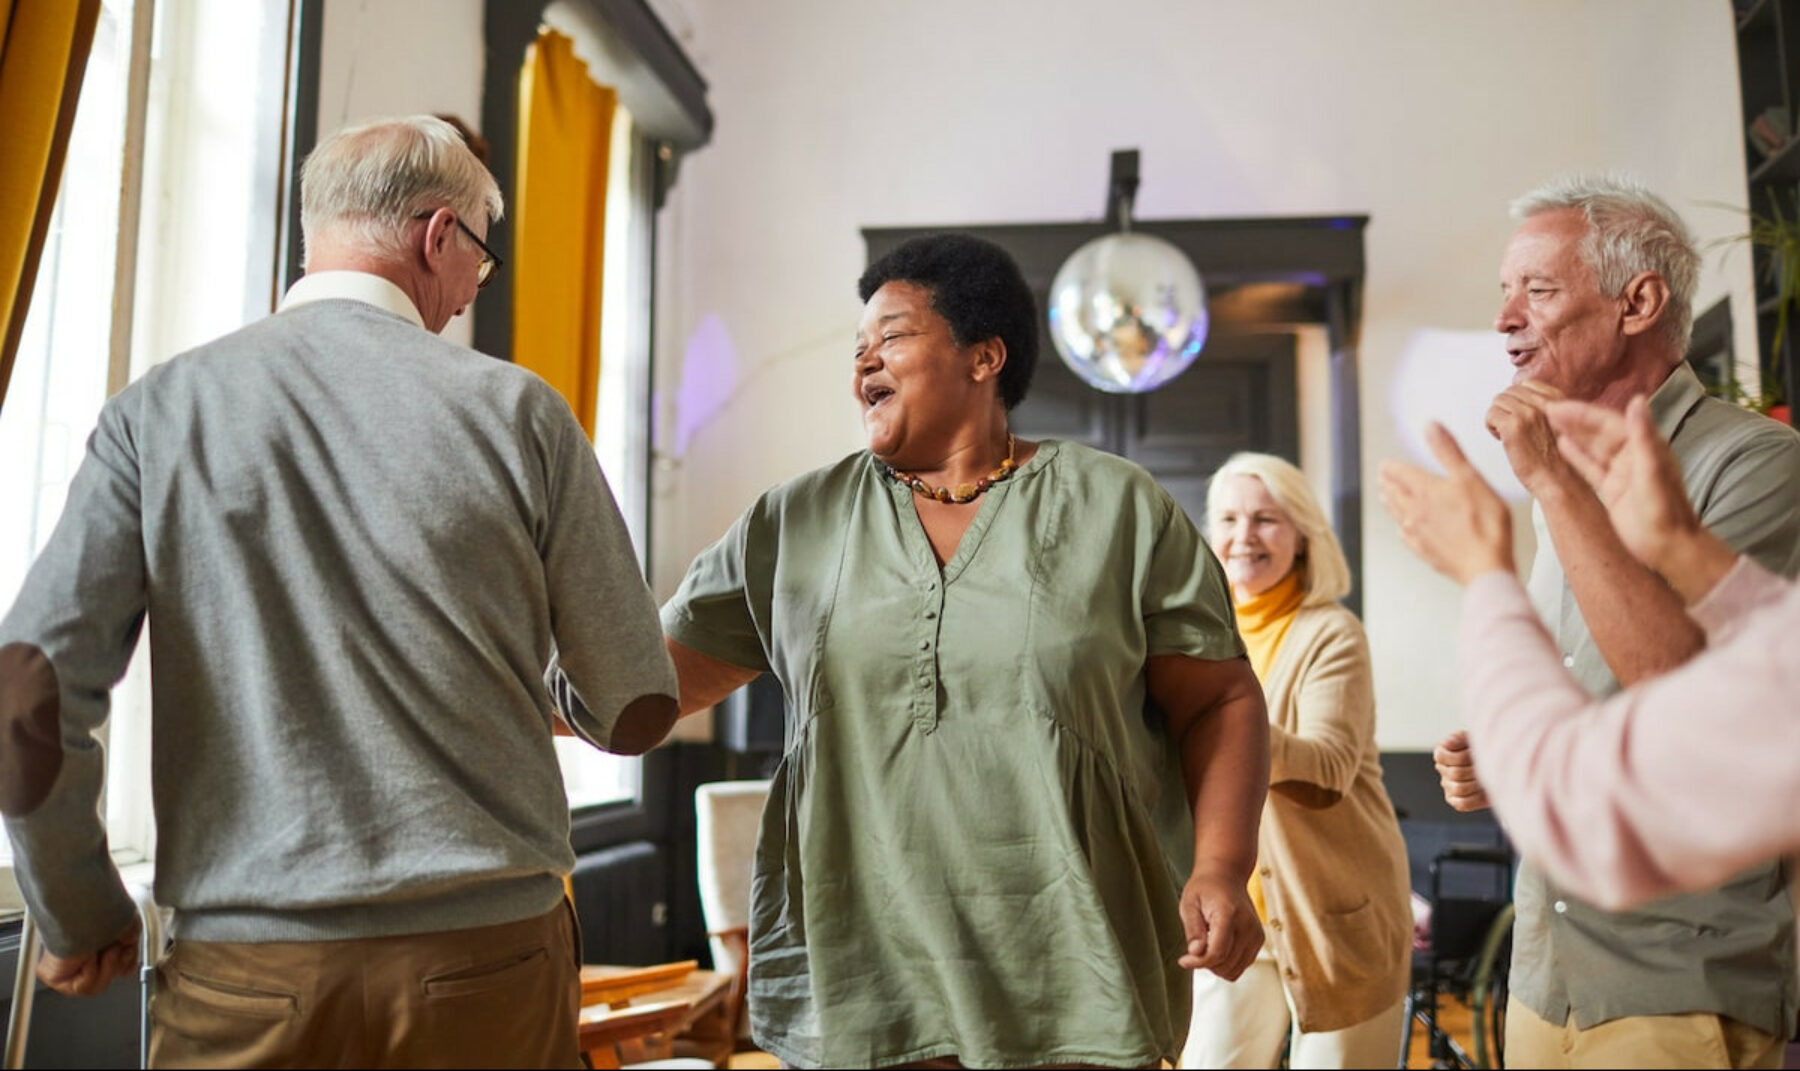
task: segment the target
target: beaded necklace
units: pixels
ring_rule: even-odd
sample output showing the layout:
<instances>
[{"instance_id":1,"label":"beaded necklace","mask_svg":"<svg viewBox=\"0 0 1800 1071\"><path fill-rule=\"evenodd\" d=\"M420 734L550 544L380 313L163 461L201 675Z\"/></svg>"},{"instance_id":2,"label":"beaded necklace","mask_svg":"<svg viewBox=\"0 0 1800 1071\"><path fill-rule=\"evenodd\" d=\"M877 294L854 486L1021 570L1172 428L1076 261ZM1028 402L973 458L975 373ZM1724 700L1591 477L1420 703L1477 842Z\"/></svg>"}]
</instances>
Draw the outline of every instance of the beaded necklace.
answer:
<instances>
[{"instance_id":1,"label":"beaded necklace","mask_svg":"<svg viewBox=\"0 0 1800 1071\"><path fill-rule=\"evenodd\" d=\"M995 485L1008 479L1015 470L1015 437L1008 433L1007 456L993 472L971 483L959 484L954 490L944 485L933 490L927 482L915 474L901 472L884 463L885 472L896 481L908 487L917 495L940 502L956 504L962 504L972 501Z\"/></svg>"}]
</instances>

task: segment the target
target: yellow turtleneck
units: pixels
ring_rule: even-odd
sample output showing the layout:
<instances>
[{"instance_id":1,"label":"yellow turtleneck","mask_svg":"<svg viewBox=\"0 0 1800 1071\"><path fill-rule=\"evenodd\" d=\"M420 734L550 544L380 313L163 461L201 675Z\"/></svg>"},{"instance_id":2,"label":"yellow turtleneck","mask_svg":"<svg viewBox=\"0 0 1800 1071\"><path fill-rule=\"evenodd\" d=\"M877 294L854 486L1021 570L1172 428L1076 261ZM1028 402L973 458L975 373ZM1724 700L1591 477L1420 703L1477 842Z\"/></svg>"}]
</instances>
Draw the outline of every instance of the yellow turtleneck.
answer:
<instances>
[{"instance_id":1,"label":"yellow turtleneck","mask_svg":"<svg viewBox=\"0 0 1800 1071\"><path fill-rule=\"evenodd\" d=\"M1259 679L1266 679L1305 595L1301 569L1293 569L1273 587L1235 604L1236 621L1250 662ZM1266 924L1269 915L1259 876L1260 860L1257 869L1253 871L1248 884L1248 891L1259 918Z\"/></svg>"},{"instance_id":2,"label":"yellow turtleneck","mask_svg":"<svg viewBox=\"0 0 1800 1071\"><path fill-rule=\"evenodd\" d=\"M1266 678L1273 665L1281 644L1305 595L1301 570L1295 569L1269 589L1235 604L1236 621L1252 666L1259 678Z\"/></svg>"}]
</instances>

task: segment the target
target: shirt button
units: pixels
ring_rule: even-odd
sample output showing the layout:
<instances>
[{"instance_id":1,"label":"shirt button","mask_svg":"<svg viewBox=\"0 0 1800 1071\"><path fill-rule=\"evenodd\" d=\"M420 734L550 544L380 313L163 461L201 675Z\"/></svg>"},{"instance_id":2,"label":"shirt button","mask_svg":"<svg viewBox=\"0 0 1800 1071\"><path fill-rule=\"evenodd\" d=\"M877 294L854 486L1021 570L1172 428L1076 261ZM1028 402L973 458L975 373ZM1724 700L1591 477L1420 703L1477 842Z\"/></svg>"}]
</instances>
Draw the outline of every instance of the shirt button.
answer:
<instances>
[{"instance_id":1,"label":"shirt button","mask_svg":"<svg viewBox=\"0 0 1800 1071\"><path fill-rule=\"evenodd\" d=\"M1280 931L1283 927L1281 922L1279 919L1271 918L1268 923L1273 930Z\"/></svg>"},{"instance_id":2,"label":"shirt button","mask_svg":"<svg viewBox=\"0 0 1800 1071\"><path fill-rule=\"evenodd\" d=\"M1568 907L1567 902L1562 900L1558 900L1553 903L1553 910L1558 914L1566 914Z\"/></svg>"},{"instance_id":3,"label":"shirt button","mask_svg":"<svg viewBox=\"0 0 1800 1071\"><path fill-rule=\"evenodd\" d=\"M1297 978L1297 974L1292 967L1283 968L1285 977L1292 979Z\"/></svg>"},{"instance_id":4,"label":"shirt button","mask_svg":"<svg viewBox=\"0 0 1800 1071\"><path fill-rule=\"evenodd\" d=\"M920 644L920 651L926 651L930 649L930 640L922 640Z\"/></svg>"},{"instance_id":5,"label":"shirt button","mask_svg":"<svg viewBox=\"0 0 1800 1071\"><path fill-rule=\"evenodd\" d=\"M927 610L924 614L925 619L929 620L934 619L938 616L936 610Z\"/></svg>"},{"instance_id":6,"label":"shirt button","mask_svg":"<svg viewBox=\"0 0 1800 1071\"><path fill-rule=\"evenodd\" d=\"M1562 662L1565 668L1573 668L1575 661L1574 656L1572 654L1564 656Z\"/></svg>"},{"instance_id":7,"label":"shirt button","mask_svg":"<svg viewBox=\"0 0 1800 1071\"><path fill-rule=\"evenodd\" d=\"M1265 866L1260 868L1259 872L1262 877L1266 878L1272 876L1272 870L1268 867Z\"/></svg>"}]
</instances>

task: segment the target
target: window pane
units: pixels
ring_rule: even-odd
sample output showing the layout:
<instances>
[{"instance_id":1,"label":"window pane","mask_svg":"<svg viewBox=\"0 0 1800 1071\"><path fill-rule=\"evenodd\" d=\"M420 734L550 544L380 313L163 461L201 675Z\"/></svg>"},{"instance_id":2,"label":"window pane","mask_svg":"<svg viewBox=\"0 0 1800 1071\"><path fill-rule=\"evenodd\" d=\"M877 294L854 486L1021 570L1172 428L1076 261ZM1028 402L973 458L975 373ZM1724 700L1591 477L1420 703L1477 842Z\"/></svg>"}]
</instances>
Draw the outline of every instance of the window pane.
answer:
<instances>
[{"instance_id":1,"label":"window pane","mask_svg":"<svg viewBox=\"0 0 1800 1071\"><path fill-rule=\"evenodd\" d=\"M558 736L554 741L562 769L571 810L608 803L636 800L640 796L642 763L639 758L619 756L600 751L578 738Z\"/></svg>"},{"instance_id":2,"label":"window pane","mask_svg":"<svg viewBox=\"0 0 1800 1071\"><path fill-rule=\"evenodd\" d=\"M643 468L649 433L648 414L643 398L648 377L647 222L649 218L648 191L636 179L642 164L635 154L639 141L629 112L621 105L613 117L609 158L601 332L601 362L595 440L596 454L642 558L647 497ZM608 754L566 737L557 741L572 808L636 799L641 789L641 759Z\"/></svg>"},{"instance_id":3,"label":"window pane","mask_svg":"<svg viewBox=\"0 0 1800 1071\"><path fill-rule=\"evenodd\" d=\"M122 146L124 140L125 66L129 60L129 13L119 1L103 4L82 85L61 180L0 421L0 501L23 505L0 528L0 612L12 605L33 559L47 542L63 510L68 489L106 396ZM10 862L10 844L0 837L0 861Z\"/></svg>"}]
</instances>

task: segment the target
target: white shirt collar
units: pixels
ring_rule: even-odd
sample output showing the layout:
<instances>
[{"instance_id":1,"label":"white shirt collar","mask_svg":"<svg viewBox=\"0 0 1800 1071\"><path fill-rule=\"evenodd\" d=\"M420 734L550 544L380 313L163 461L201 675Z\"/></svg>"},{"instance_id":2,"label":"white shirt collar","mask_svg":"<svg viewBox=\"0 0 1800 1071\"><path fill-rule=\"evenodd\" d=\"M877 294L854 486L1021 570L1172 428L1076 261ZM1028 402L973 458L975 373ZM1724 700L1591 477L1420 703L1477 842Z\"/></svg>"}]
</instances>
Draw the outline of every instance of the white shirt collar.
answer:
<instances>
[{"instance_id":1,"label":"white shirt collar","mask_svg":"<svg viewBox=\"0 0 1800 1071\"><path fill-rule=\"evenodd\" d=\"M333 270L305 274L290 287L277 309L279 313L300 305L322 300L345 299L363 302L406 319L424 329L422 316L406 293L391 281L373 274L348 270Z\"/></svg>"}]
</instances>

